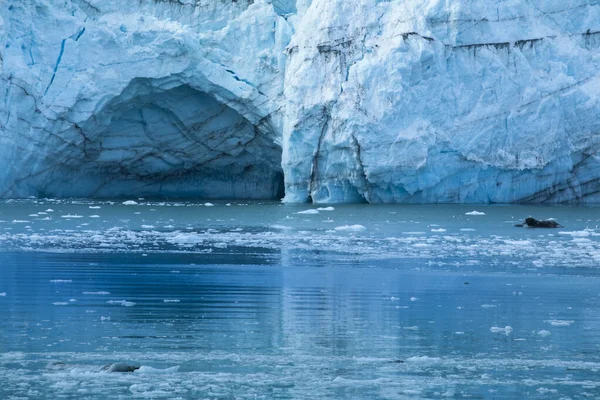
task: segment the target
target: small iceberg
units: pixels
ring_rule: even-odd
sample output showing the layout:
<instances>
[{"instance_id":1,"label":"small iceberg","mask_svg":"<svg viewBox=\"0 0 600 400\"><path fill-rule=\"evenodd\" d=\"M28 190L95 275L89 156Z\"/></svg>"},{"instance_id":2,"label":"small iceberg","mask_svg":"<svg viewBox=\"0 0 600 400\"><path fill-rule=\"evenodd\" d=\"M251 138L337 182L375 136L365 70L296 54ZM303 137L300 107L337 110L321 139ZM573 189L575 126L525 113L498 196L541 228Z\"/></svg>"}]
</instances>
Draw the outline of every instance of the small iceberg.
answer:
<instances>
[{"instance_id":1,"label":"small iceberg","mask_svg":"<svg viewBox=\"0 0 600 400\"><path fill-rule=\"evenodd\" d=\"M486 213L474 210L474 211L469 212L465 213L465 215L474 216L481 216L486 215Z\"/></svg>"}]
</instances>

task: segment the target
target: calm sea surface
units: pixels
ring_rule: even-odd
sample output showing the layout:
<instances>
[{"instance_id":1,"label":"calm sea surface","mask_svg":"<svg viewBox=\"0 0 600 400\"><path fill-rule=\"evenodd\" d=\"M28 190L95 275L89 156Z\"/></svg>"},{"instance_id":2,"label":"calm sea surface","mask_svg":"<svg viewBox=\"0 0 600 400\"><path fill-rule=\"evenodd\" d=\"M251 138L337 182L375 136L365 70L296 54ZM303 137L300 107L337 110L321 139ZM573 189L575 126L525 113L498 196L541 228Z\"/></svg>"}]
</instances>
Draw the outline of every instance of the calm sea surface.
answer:
<instances>
[{"instance_id":1,"label":"calm sea surface","mask_svg":"<svg viewBox=\"0 0 600 400\"><path fill-rule=\"evenodd\" d=\"M505 206L336 206L332 208L251 202L196 202L49 200L2 201L0 208L0 399L111 399L130 398L181 399L600 399L600 208ZM565 227L551 230L517 228L512 226L530 215L540 219L555 218ZM110 372L127 367L135 372Z\"/></svg>"}]
</instances>

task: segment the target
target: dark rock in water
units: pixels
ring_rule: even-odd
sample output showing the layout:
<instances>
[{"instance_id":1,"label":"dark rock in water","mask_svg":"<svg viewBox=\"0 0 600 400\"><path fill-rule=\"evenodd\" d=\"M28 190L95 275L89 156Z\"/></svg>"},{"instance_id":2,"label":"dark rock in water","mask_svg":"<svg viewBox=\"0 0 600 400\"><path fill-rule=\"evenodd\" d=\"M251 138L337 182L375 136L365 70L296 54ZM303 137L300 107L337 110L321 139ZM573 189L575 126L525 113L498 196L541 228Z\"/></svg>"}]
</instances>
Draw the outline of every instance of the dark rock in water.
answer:
<instances>
[{"instance_id":1,"label":"dark rock in water","mask_svg":"<svg viewBox=\"0 0 600 400\"><path fill-rule=\"evenodd\" d=\"M547 220L536 220L535 218L529 217L530 218L526 218L524 224L517 224L514 226L518 227L522 227L526 226L532 228L560 228L563 226L561 225L555 221Z\"/></svg>"},{"instance_id":2,"label":"dark rock in water","mask_svg":"<svg viewBox=\"0 0 600 400\"><path fill-rule=\"evenodd\" d=\"M113 364L109 364L105 365L101 368L101 372L102 371L113 373L128 373L133 372L139 369L140 367L141 366L122 363L115 363Z\"/></svg>"}]
</instances>

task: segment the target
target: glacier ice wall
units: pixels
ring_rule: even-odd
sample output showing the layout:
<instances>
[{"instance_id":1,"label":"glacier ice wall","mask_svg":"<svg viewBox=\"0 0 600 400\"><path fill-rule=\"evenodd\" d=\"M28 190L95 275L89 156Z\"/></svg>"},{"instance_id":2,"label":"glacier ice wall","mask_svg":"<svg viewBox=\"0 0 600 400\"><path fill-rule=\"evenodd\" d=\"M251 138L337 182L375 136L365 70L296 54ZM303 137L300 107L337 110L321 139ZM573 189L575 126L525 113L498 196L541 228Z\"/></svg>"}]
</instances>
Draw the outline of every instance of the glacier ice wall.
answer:
<instances>
[{"instance_id":1,"label":"glacier ice wall","mask_svg":"<svg viewBox=\"0 0 600 400\"><path fill-rule=\"evenodd\" d=\"M393 1L367 0L143 0L132 2L112 0L8 0L0 5L0 125L0 196L106 196L141 195L270 198L281 196L285 177L285 201L344 202L598 202L600 198L600 121L600 0L417 0Z\"/></svg>"},{"instance_id":2,"label":"glacier ice wall","mask_svg":"<svg viewBox=\"0 0 600 400\"><path fill-rule=\"evenodd\" d=\"M281 117L276 114L281 107L285 64L284 50L293 32L287 21L269 3L255 4L251 1L142 1L130 2L98 0L41 1L9 1L2 4L2 69L0 91L4 96L1 114L0 159L5 167L0 176L0 195L4 197L29 196L71 196L104 197L133 195L179 197L183 196L261 198L281 197L283 190L283 173L281 165Z\"/></svg>"}]
</instances>

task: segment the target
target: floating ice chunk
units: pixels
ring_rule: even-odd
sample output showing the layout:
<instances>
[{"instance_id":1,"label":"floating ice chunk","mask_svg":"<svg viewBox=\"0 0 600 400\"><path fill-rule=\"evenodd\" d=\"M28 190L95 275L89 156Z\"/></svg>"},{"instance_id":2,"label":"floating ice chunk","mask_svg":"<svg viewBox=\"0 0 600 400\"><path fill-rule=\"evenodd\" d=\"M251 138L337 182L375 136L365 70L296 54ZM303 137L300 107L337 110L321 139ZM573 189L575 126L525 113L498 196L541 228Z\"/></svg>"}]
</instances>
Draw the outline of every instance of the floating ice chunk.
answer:
<instances>
[{"instance_id":1,"label":"floating ice chunk","mask_svg":"<svg viewBox=\"0 0 600 400\"><path fill-rule=\"evenodd\" d=\"M476 216L480 216L487 215L484 212L476 211L475 210L470 212L465 213L465 215Z\"/></svg>"},{"instance_id":2,"label":"floating ice chunk","mask_svg":"<svg viewBox=\"0 0 600 400\"><path fill-rule=\"evenodd\" d=\"M497 307L496 305L488 304L483 304L482 303L481 308L493 308Z\"/></svg>"},{"instance_id":3,"label":"floating ice chunk","mask_svg":"<svg viewBox=\"0 0 600 400\"><path fill-rule=\"evenodd\" d=\"M319 211L315 209L308 209L310 210L306 210L298 212L296 213L298 214L319 214Z\"/></svg>"},{"instance_id":4,"label":"floating ice chunk","mask_svg":"<svg viewBox=\"0 0 600 400\"><path fill-rule=\"evenodd\" d=\"M586 237L591 235L591 232L587 230L582 230L584 231L565 231L557 232L561 235L569 235L573 237Z\"/></svg>"},{"instance_id":5,"label":"floating ice chunk","mask_svg":"<svg viewBox=\"0 0 600 400\"><path fill-rule=\"evenodd\" d=\"M357 232L366 230L366 227L362 225L356 224L354 225L347 225L341 226L334 228L336 231L340 231Z\"/></svg>"},{"instance_id":6,"label":"floating ice chunk","mask_svg":"<svg viewBox=\"0 0 600 400\"><path fill-rule=\"evenodd\" d=\"M72 280L68 279L69 280L63 279L53 279L55 280L50 280L51 283L72 283Z\"/></svg>"},{"instance_id":7,"label":"floating ice chunk","mask_svg":"<svg viewBox=\"0 0 600 400\"><path fill-rule=\"evenodd\" d=\"M545 320L544 322L548 323L553 326L558 327L565 327L569 326L575 322L572 320L558 320L554 319L552 320Z\"/></svg>"},{"instance_id":8,"label":"floating ice chunk","mask_svg":"<svg viewBox=\"0 0 600 400\"><path fill-rule=\"evenodd\" d=\"M510 326L505 326L504 328L500 327L491 327L490 330L493 333L504 333L505 335L509 335L513 330L514 329Z\"/></svg>"},{"instance_id":9,"label":"floating ice chunk","mask_svg":"<svg viewBox=\"0 0 600 400\"><path fill-rule=\"evenodd\" d=\"M475 229L471 228L464 228L460 229L460 231L465 232L471 232L476 231Z\"/></svg>"},{"instance_id":10,"label":"floating ice chunk","mask_svg":"<svg viewBox=\"0 0 600 400\"><path fill-rule=\"evenodd\" d=\"M137 303L133 302L124 300L111 300L106 302L108 303L106 304L116 305L120 305L126 307L131 307L135 305Z\"/></svg>"},{"instance_id":11,"label":"floating ice chunk","mask_svg":"<svg viewBox=\"0 0 600 400\"><path fill-rule=\"evenodd\" d=\"M214 207L215 205L213 203L207 202L203 204L205 205L203 206L210 207Z\"/></svg>"},{"instance_id":12,"label":"floating ice chunk","mask_svg":"<svg viewBox=\"0 0 600 400\"><path fill-rule=\"evenodd\" d=\"M537 389L536 390L536 391L542 394L552 393L554 394L558 393L558 390L556 389L552 389L541 387Z\"/></svg>"},{"instance_id":13,"label":"floating ice chunk","mask_svg":"<svg viewBox=\"0 0 600 400\"><path fill-rule=\"evenodd\" d=\"M294 228L288 226L276 224L272 225L271 224L271 228L281 230L290 230Z\"/></svg>"},{"instance_id":14,"label":"floating ice chunk","mask_svg":"<svg viewBox=\"0 0 600 400\"><path fill-rule=\"evenodd\" d=\"M550 333L552 332L545 330L541 330L537 332L537 335L544 337L546 337L552 334Z\"/></svg>"},{"instance_id":15,"label":"floating ice chunk","mask_svg":"<svg viewBox=\"0 0 600 400\"><path fill-rule=\"evenodd\" d=\"M28 223L31 221L23 220L13 220L12 223Z\"/></svg>"},{"instance_id":16,"label":"floating ice chunk","mask_svg":"<svg viewBox=\"0 0 600 400\"><path fill-rule=\"evenodd\" d=\"M122 203L124 205L138 205L138 202L131 200L129 200Z\"/></svg>"},{"instance_id":17,"label":"floating ice chunk","mask_svg":"<svg viewBox=\"0 0 600 400\"><path fill-rule=\"evenodd\" d=\"M69 304L69 302L54 302L51 304L58 306L65 306Z\"/></svg>"},{"instance_id":18,"label":"floating ice chunk","mask_svg":"<svg viewBox=\"0 0 600 400\"><path fill-rule=\"evenodd\" d=\"M77 302L77 299L71 298L70 300L69 298L69 302Z\"/></svg>"},{"instance_id":19,"label":"floating ice chunk","mask_svg":"<svg viewBox=\"0 0 600 400\"><path fill-rule=\"evenodd\" d=\"M6 292L1 292L0 295L0 297L6 297L7 296Z\"/></svg>"},{"instance_id":20,"label":"floating ice chunk","mask_svg":"<svg viewBox=\"0 0 600 400\"><path fill-rule=\"evenodd\" d=\"M140 226L144 229L154 229L154 226L152 225L142 225Z\"/></svg>"},{"instance_id":21,"label":"floating ice chunk","mask_svg":"<svg viewBox=\"0 0 600 400\"><path fill-rule=\"evenodd\" d=\"M101 209L101 206L89 206L89 209Z\"/></svg>"},{"instance_id":22,"label":"floating ice chunk","mask_svg":"<svg viewBox=\"0 0 600 400\"><path fill-rule=\"evenodd\" d=\"M49 208L49 209L46 210L46 212L54 212L54 210Z\"/></svg>"},{"instance_id":23,"label":"floating ice chunk","mask_svg":"<svg viewBox=\"0 0 600 400\"><path fill-rule=\"evenodd\" d=\"M90 215L89 218L100 218L100 216L98 215Z\"/></svg>"},{"instance_id":24,"label":"floating ice chunk","mask_svg":"<svg viewBox=\"0 0 600 400\"><path fill-rule=\"evenodd\" d=\"M37 217L40 215L36 214L29 214L29 217Z\"/></svg>"},{"instance_id":25,"label":"floating ice chunk","mask_svg":"<svg viewBox=\"0 0 600 400\"><path fill-rule=\"evenodd\" d=\"M65 215L61 215L61 218L66 218L70 219L73 218L77 219L78 218L82 218L83 216L76 214L67 214Z\"/></svg>"},{"instance_id":26,"label":"floating ice chunk","mask_svg":"<svg viewBox=\"0 0 600 400\"><path fill-rule=\"evenodd\" d=\"M111 319L111 317L110 316L104 317L106 316L101 316L100 319L102 321L110 321Z\"/></svg>"},{"instance_id":27,"label":"floating ice chunk","mask_svg":"<svg viewBox=\"0 0 600 400\"><path fill-rule=\"evenodd\" d=\"M442 233L447 231L446 229L440 228L438 229L431 229L431 232L438 233Z\"/></svg>"},{"instance_id":28,"label":"floating ice chunk","mask_svg":"<svg viewBox=\"0 0 600 400\"><path fill-rule=\"evenodd\" d=\"M411 302L415 302L416 301L420 299L416 297L411 297L410 300Z\"/></svg>"},{"instance_id":29,"label":"floating ice chunk","mask_svg":"<svg viewBox=\"0 0 600 400\"><path fill-rule=\"evenodd\" d=\"M110 295L111 293L107 291L95 291L97 292L85 291L87 292L82 292L82 294L87 295Z\"/></svg>"},{"instance_id":30,"label":"floating ice chunk","mask_svg":"<svg viewBox=\"0 0 600 400\"><path fill-rule=\"evenodd\" d=\"M393 301L397 301L400 299L397 297L392 296L391 298L390 296L390 300Z\"/></svg>"},{"instance_id":31,"label":"floating ice chunk","mask_svg":"<svg viewBox=\"0 0 600 400\"><path fill-rule=\"evenodd\" d=\"M335 209L335 208L330 206L328 207L320 207L316 209L319 211L334 211Z\"/></svg>"},{"instance_id":32,"label":"floating ice chunk","mask_svg":"<svg viewBox=\"0 0 600 400\"><path fill-rule=\"evenodd\" d=\"M437 357L421 356L414 356L406 359L405 361L408 362L425 363L430 362L439 362L441 359Z\"/></svg>"},{"instance_id":33,"label":"floating ice chunk","mask_svg":"<svg viewBox=\"0 0 600 400\"><path fill-rule=\"evenodd\" d=\"M141 366L140 368L135 371L135 373L154 374L168 374L175 373L179 370L180 366L176 366L164 369L159 369L147 366Z\"/></svg>"},{"instance_id":34,"label":"floating ice chunk","mask_svg":"<svg viewBox=\"0 0 600 400\"><path fill-rule=\"evenodd\" d=\"M181 301L178 299L164 299L163 302L166 303L178 303Z\"/></svg>"}]
</instances>

